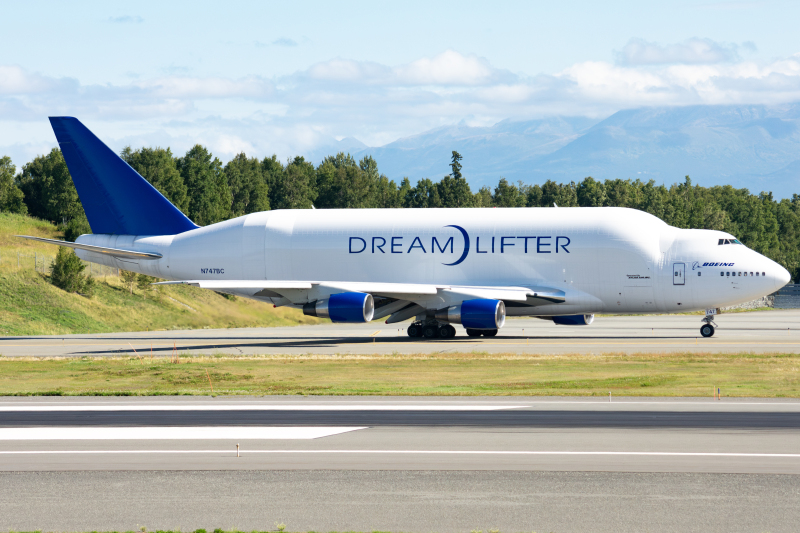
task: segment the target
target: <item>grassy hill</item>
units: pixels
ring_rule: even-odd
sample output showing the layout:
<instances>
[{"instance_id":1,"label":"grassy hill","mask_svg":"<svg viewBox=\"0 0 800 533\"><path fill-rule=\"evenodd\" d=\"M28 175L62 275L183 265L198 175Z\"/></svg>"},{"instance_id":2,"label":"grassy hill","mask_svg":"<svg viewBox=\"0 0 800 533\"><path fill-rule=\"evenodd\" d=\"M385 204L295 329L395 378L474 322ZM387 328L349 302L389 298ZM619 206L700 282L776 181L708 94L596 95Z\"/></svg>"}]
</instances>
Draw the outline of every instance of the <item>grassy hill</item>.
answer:
<instances>
[{"instance_id":1,"label":"grassy hill","mask_svg":"<svg viewBox=\"0 0 800 533\"><path fill-rule=\"evenodd\" d=\"M49 284L49 265L54 259L58 249L54 246L16 238L19 234L61 239L61 232L52 224L25 216L0 213L0 335L28 335L200 328L253 327L278 326L319 323L319 319L305 316L296 309L275 309L270 305L241 298L230 299L211 291L185 286L161 286L144 292L134 288L132 295L112 268L92 266L98 285L92 298L68 293Z\"/></svg>"}]
</instances>

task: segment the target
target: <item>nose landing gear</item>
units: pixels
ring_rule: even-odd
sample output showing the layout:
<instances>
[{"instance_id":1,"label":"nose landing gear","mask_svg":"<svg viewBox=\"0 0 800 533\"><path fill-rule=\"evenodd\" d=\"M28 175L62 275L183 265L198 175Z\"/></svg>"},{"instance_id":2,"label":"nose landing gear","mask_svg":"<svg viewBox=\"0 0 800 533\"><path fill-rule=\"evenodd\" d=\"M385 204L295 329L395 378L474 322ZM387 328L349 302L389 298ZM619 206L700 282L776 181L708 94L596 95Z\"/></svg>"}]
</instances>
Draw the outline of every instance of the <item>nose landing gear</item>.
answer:
<instances>
[{"instance_id":1,"label":"nose landing gear","mask_svg":"<svg viewBox=\"0 0 800 533\"><path fill-rule=\"evenodd\" d=\"M700 327L700 332L703 337L708 338L713 336L715 332L715 327L716 325L713 320L713 314L707 314L702 321L704 324Z\"/></svg>"}]
</instances>

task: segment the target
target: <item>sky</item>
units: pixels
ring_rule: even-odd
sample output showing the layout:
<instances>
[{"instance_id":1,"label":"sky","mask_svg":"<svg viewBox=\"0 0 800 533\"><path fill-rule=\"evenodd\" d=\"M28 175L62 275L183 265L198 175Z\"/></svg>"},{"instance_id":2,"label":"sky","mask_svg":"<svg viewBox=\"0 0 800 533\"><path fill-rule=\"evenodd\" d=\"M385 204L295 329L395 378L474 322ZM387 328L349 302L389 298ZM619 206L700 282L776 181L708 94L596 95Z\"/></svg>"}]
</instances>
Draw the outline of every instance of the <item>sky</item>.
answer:
<instances>
[{"instance_id":1,"label":"sky","mask_svg":"<svg viewBox=\"0 0 800 533\"><path fill-rule=\"evenodd\" d=\"M3 23L0 33L0 155L10 155L17 167L57 145L46 117L56 115L76 116L117 152L124 147L163 146L180 155L199 142L225 162L241 151L260 158L274 154L283 159L321 149L349 136L375 147L436 127L453 124L490 125L504 119L521 120L556 115L606 117L619 110L647 106L677 106L701 104L777 104L800 101L800 39L796 39L800 1L607 1L513 2L493 1L313 2L225 1L48 2L0 0Z\"/></svg>"}]
</instances>

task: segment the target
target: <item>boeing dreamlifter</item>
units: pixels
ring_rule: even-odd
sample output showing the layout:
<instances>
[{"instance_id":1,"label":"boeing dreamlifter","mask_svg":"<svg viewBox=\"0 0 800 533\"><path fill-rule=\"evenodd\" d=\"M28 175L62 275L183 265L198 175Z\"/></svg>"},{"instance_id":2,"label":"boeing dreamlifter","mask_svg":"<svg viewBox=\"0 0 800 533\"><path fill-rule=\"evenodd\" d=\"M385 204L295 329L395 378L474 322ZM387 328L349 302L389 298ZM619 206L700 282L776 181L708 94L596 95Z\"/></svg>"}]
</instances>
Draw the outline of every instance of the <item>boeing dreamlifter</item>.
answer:
<instances>
[{"instance_id":1,"label":"boeing dreamlifter","mask_svg":"<svg viewBox=\"0 0 800 533\"><path fill-rule=\"evenodd\" d=\"M589 325L597 313L665 313L707 310L700 331L705 338L714 335L713 315L718 307L746 302L776 291L791 280L788 271L722 231L677 229L649 214L626 208L566 208L279 210L255 213L199 228L74 117L49 118L94 234L80 236L75 243L38 239L74 248L83 260L213 290L300 309L307 315L330 318L333 322L364 322L385 318L388 324L413 319L407 333L412 337L449 338L457 335L453 324L462 324L469 336L495 336L508 315L547 318L560 325Z\"/></svg>"}]
</instances>

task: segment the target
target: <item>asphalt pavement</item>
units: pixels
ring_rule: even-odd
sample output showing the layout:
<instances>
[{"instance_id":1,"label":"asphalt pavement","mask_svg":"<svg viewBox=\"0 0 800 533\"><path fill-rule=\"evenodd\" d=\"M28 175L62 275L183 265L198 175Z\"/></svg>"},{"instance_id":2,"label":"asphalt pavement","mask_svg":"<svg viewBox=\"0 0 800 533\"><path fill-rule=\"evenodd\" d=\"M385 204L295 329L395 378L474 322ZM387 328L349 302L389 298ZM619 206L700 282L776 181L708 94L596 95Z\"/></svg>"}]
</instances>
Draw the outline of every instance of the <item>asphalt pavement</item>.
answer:
<instances>
[{"instance_id":1,"label":"asphalt pavement","mask_svg":"<svg viewBox=\"0 0 800 533\"><path fill-rule=\"evenodd\" d=\"M157 356L170 357L175 349L181 354L207 355L300 354L367 354L464 352L479 351L494 353L580 353L699 352L706 353L729 352L771 352L800 353L800 310L791 309L723 314L716 318L717 332L712 338L700 337L701 315L598 316L590 326L557 326L550 321L532 318L509 318L497 337L468 337L459 325L455 339L439 340L411 339L405 332L408 323L388 325L378 321L366 324L327 324L294 327L185 330L146 332L15 337L0 337L0 354L7 357L30 356L99 356L132 355L134 350Z\"/></svg>"},{"instance_id":2,"label":"asphalt pavement","mask_svg":"<svg viewBox=\"0 0 800 533\"><path fill-rule=\"evenodd\" d=\"M104 530L225 528L275 530L275 523L286 523L287 530L484 531L794 531L800 529L800 400L678 399L517 398L178 398L10 398L0 400L0 530Z\"/></svg>"}]
</instances>

